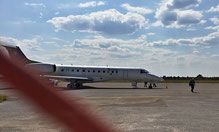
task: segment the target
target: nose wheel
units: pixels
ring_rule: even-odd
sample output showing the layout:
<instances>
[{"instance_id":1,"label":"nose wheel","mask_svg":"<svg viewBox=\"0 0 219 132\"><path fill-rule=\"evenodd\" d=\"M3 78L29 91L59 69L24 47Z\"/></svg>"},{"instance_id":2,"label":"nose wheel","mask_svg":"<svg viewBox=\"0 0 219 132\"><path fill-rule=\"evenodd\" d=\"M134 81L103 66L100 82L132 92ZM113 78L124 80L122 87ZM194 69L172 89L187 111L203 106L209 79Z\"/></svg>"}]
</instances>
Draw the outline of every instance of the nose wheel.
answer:
<instances>
[{"instance_id":1,"label":"nose wheel","mask_svg":"<svg viewBox=\"0 0 219 132\"><path fill-rule=\"evenodd\" d=\"M148 88L151 89L153 88L151 82Z\"/></svg>"},{"instance_id":2,"label":"nose wheel","mask_svg":"<svg viewBox=\"0 0 219 132\"><path fill-rule=\"evenodd\" d=\"M150 89L154 88L152 87L157 87L155 83L151 84L153 83L150 83L149 88Z\"/></svg>"}]
</instances>

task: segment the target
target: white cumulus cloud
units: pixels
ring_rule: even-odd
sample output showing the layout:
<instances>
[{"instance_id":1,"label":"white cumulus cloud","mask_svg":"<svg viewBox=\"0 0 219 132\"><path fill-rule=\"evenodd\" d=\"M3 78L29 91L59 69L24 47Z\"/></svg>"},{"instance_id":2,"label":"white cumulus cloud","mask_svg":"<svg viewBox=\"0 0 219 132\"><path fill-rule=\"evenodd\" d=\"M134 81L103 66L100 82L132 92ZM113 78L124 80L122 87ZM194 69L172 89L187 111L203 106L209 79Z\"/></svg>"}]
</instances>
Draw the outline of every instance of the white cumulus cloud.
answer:
<instances>
[{"instance_id":1,"label":"white cumulus cloud","mask_svg":"<svg viewBox=\"0 0 219 132\"><path fill-rule=\"evenodd\" d=\"M45 8L46 7L45 4L41 3L26 3L28 2L24 3L25 6L38 7L44 7Z\"/></svg>"},{"instance_id":2,"label":"white cumulus cloud","mask_svg":"<svg viewBox=\"0 0 219 132\"><path fill-rule=\"evenodd\" d=\"M119 12L115 9L110 9L110 10L95 12L89 14L81 15L72 15L65 17L55 17L47 21L47 22L52 24L55 26L56 30L61 30L73 32L76 31L81 31L94 32L108 34L112 35L119 34L130 34L144 27L145 27L148 22L142 15L128 12L127 14L123 14Z\"/></svg>"},{"instance_id":3,"label":"white cumulus cloud","mask_svg":"<svg viewBox=\"0 0 219 132\"><path fill-rule=\"evenodd\" d=\"M195 6L199 6L199 5L201 2L201 0L169 0L167 3L167 7L170 9L176 9L189 8Z\"/></svg>"},{"instance_id":4,"label":"white cumulus cloud","mask_svg":"<svg viewBox=\"0 0 219 132\"><path fill-rule=\"evenodd\" d=\"M177 22L179 25L185 25L196 24L200 23L203 16L201 12L197 11L189 10L184 10L186 11L181 11L178 13L178 17Z\"/></svg>"},{"instance_id":5,"label":"white cumulus cloud","mask_svg":"<svg viewBox=\"0 0 219 132\"><path fill-rule=\"evenodd\" d=\"M214 25L217 25L215 26L211 26L205 27L205 29L212 30L218 30L219 32L219 19L216 17L212 17L214 18L210 18L210 21L212 21Z\"/></svg>"},{"instance_id":6,"label":"white cumulus cloud","mask_svg":"<svg viewBox=\"0 0 219 132\"><path fill-rule=\"evenodd\" d=\"M210 19L215 25L219 25L219 19L215 17L214 18L210 18Z\"/></svg>"},{"instance_id":7,"label":"white cumulus cloud","mask_svg":"<svg viewBox=\"0 0 219 132\"><path fill-rule=\"evenodd\" d=\"M212 7L206 12L219 12L219 5L215 6L217 7Z\"/></svg>"},{"instance_id":8,"label":"white cumulus cloud","mask_svg":"<svg viewBox=\"0 0 219 132\"><path fill-rule=\"evenodd\" d=\"M153 10L151 9L149 9L141 7L135 7L131 6L128 4L122 4L121 7L122 7L129 11L130 12L132 12L140 14L149 14L153 13Z\"/></svg>"},{"instance_id":9,"label":"white cumulus cloud","mask_svg":"<svg viewBox=\"0 0 219 132\"><path fill-rule=\"evenodd\" d=\"M190 38L191 39L169 39L165 41L157 41L148 43L146 44L152 46L159 45L164 45L162 46L171 45L175 45L188 46L197 47L201 46L205 47L206 46L210 46L219 45L219 31L215 32L214 32L206 36Z\"/></svg>"},{"instance_id":10,"label":"white cumulus cloud","mask_svg":"<svg viewBox=\"0 0 219 132\"><path fill-rule=\"evenodd\" d=\"M201 2L201 0L169 0L164 2L163 2L160 7L160 8L157 9L155 16L158 20L156 23L161 23L161 25L168 27L179 27L190 26L194 24L202 24L206 22L205 20L202 20L203 16L201 11L196 11L192 9L190 9L191 7L198 6ZM159 25L154 23L154 26L159 26Z\"/></svg>"},{"instance_id":11,"label":"white cumulus cloud","mask_svg":"<svg viewBox=\"0 0 219 132\"><path fill-rule=\"evenodd\" d=\"M80 3L78 6L81 8L93 7L98 6L104 5L106 4L102 1L97 2L95 1L90 1L92 2Z\"/></svg>"},{"instance_id":12,"label":"white cumulus cloud","mask_svg":"<svg viewBox=\"0 0 219 132\"><path fill-rule=\"evenodd\" d=\"M27 50L31 51L35 50L33 51L37 51L41 50L40 45L39 47L40 42L38 42L42 39L40 37L36 37L32 39L26 39L20 40L10 37L6 37L0 36L0 43L6 45L16 46L20 46Z\"/></svg>"}]
</instances>

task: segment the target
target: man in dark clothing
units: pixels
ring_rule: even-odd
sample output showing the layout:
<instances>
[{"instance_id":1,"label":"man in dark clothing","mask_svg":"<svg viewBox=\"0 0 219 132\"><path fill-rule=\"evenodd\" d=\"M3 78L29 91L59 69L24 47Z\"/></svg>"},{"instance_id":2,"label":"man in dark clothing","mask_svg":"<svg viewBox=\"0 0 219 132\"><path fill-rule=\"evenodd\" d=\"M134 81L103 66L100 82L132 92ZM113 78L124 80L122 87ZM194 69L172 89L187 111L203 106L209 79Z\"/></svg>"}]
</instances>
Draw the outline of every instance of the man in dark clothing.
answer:
<instances>
[{"instance_id":1,"label":"man in dark clothing","mask_svg":"<svg viewBox=\"0 0 219 132\"><path fill-rule=\"evenodd\" d=\"M189 83L189 86L191 86L191 92L194 93L194 90L193 92L195 85L195 83L194 78L192 78Z\"/></svg>"}]
</instances>

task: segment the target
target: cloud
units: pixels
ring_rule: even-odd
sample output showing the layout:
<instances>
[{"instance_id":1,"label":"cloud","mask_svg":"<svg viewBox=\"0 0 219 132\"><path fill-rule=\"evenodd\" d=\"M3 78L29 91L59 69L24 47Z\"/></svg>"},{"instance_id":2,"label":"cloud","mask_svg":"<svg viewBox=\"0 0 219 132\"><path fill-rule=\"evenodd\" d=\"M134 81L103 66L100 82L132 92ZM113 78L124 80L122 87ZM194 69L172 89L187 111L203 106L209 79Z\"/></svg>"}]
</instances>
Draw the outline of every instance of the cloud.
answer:
<instances>
[{"instance_id":1,"label":"cloud","mask_svg":"<svg viewBox=\"0 0 219 132\"><path fill-rule=\"evenodd\" d=\"M215 6L217 7L212 7L206 12L219 12L219 5Z\"/></svg>"},{"instance_id":2,"label":"cloud","mask_svg":"<svg viewBox=\"0 0 219 132\"><path fill-rule=\"evenodd\" d=\"M158 41L147 43L147 45L152 46L160 45L165 46L172 45L185 46L196 47L203 46L201 47L210 46L219 45L219 31L215 32L214 32L206 36L200 37L196 37L188 39L169 39L165 41Z\"/></svg>"},{"instance_id":3,"label":"cloud","mask_svg":"<svg viewBox=\"0 0 219 132\"><path fill-rule=\"evenodd\" d=\"M145 14L149 14L153 13L153 10L151 9L149 9L141 7L135 7L131 6L128 4L122 4L121 7L122 7L129 11L130 12L132 12L145 15Z\"/></svg>"},{"instance_id":4,"label":"cloud","mask_svg":"<svg viewBox=\"0 0 219 132\"><path fill-rule=\"evenodd\" d=\"M205 27L205 29L212 30L218 30L219 32L219 25L217 26L213 26Z\"/></svg>"},{"instance_id":5,"label":"cloud","mask_svg":"<svg viewBox=\"0 0 219 132\"><path fill-rule=\"evenodd\" d=\"M41 19L43 17L43 13L41 11L40 14L39 18Z\"/></svg>"},{"instance_id":6,"label":"cloud","mask_svg":"<svg viewBox=\"0 0 219 132\"><path fill-rule=\"evenodd\" d=\"M210 22L211 20L215 25L219 25L219 19L215 17L214 18L210 18Z\"/></svg>"},{"instance_id":7,"label":"cloud","mask_svg":"<svg viewBox=\"0 0 219 132\"><path fill-rule=\"evenodd\" d=\"M155 35L155 33L151 32L146 35L151 36Z\"/></svg>"},{"instance_id":8,"label":"cloud","mask_svg":"<svg viewBox=\"0 0 219 132\"><path fill-rule=\"evenodd\" d=\"M59 15L61 13L59 12L55 12L55 15Z\"/></svg>"},{"instance_id":9,"label":"cloud","mask_svg":"<svg viewBox=\"0 0 219 132\"><path fill-rule=\"evenodd\" d=\"M91 39L78 39L74 40L72 46L75 48L80 48L97 49L103 49L107 50L111 49L111 51L117 47L119 46L121 49L121 47L126 48L141 49L142 44L146 41L146 37L147 36L143 35L136 39L126 40L125 40L113 38L105 38L101 36L95 36L95 38ZM115 48L112 48L113 47Z\"/></svg>"},{"instance_id":10,"label":"cloud","mask_svg":"<svg viewBox=\"0 0 219 132\"><path fill-rule=\"evenodd\" d=\"M28 24L32 23L36 23L36 21L28 20L24 20L23 23Z\"/></svg>"},{"instance_id":11,"label":"cloud","mask_svg":"<svg viewBox=\"0 0 219 132\"><path fill-rule=\"evenodd\" d=\"M158 20L156 23L152 24L152 26L158 26L162 25L166 27L171 27L171 28L175 27L177 28L194 25L195 24L202 24L206 22L205 20L202 20L203 16L201 11L196 11L188 8L190 8L196 6L198 6L201 2L201 0L169 0L167 1L162 3L160 7L160 8L157 9L155 16Z\"/></svg>"},{"instance_id":12,"label":"cloud","mask_svg":"<svg viewBox=\"0 0 219 132\"><path fill-rule=\"evenodd\" d=\"M159 16L160 19L162 23L162 24L166 25L170 25L176 21L177 21L177 13L176 12L168 11L164 11L160 14L159 14L158 18Z\"/></svg>"},{"instance_id":13,"label":"cloud","mask_svg":"<svg viewBox=\"0 0 219 132\"><path fill-rule=\"evenodd\" d=\"M5 45L18 46L22 47L26 50L33 51L38 51L42 50L39 45L39 40L41 40L41 38L40 37L36 37L32 39L28 39L18 40L14 38L10 37L4 37L0 36L0 43L4 44Z\"/></svg>"},{"instance_id":14,"label":"cloud","mask_svg":"<svg viewBox=\"0 0 219 132\"><path fill-rule=\"evenodd\" d=\"M201 2L201 0L169 0L167 4L167 7L170 9L176 9L189 8L195 6L199 6L199 5Z\"/></svg>"},{"instance_id":15,"label":"cloud","mask_svg":"<svg viewBox=\"0 0 219 132\"><path fill-rule=\"evenodd\" d=\"M142 28L145 27L148 22L144 17L140 15L135 13L131 13L123 14L119 12L115 9L110 9L110 10L95 12L89 14L81 15L72 15L65 17L55 17L47 21L47 22L52 24L55 26L56 30L61 30L73 32L75 31L79 31L84 32L82 31L91 32L102 33L111 35L122 34L129 34L133 33Z\"/></svg>"},{"instance_id":16,"label":"cloud","mask_svg":"<svg viewBox=\"0 0 219 132\"><path fill-rule=\"evenodd\" d=\"M211 18L210 17L210 21L212 21L214 25L215 24L217 26L213 26L205 27L205 29L212 30L218 30L219 32L219 19L215 17Z\"/></svg>"},{"instance_id":17,"label":"cloud","mask_svg":"<svg viewBox=\"0 0 219 132\"><path fill-rule=\"evenodd\" d=\"M178 14L177 23L180 25L187 25L196 24L200 23L203 16L201 13L202 12L190 10L186 10L184 11L180 11Z\"/></svg>"},{"instance_id":18,"label":"cloud","mask_svg":"<svg viewBox=\"0 0 219 132\"><path fill-rule=\"evenodd\" d=\"M102 1L97 2L95 1L90 1L92 2L80 3L78 6L81 8L94 7L104 5L106 4Z\"/></svg>"},{"instance_id":19,"label":"cloud","mask_svg":"<svg viewBox=\"0 0 219 132\"><path fill-rule=\"evenodd\" d=\"M69 9L75 7L75 5L71 4L58 4L57 7L59 9Z\"/></svg>"},{"instance_id":20,"label":"cloud","mask_svg":"<svg viewBox=\"0 0 219 132\"><path fill-rule=\"evenodd\" d=\"M190 28L186 29L186 31L193 31L197 30L193 28Z\"/></svg>"},{"instance_id":21,"label":"cloud","mask_svg":"<svg viewBox=\"0 0 219 132\"><path fill-rule=\"evenodd\" d=\"M11 37L4 37L0 36L0 43L6 45L15 46L19 44L19 41L18 40Z\"/></svg>"},{"instance_id":22,"label":"cloud","mask_svg":"<svg viewBox=\"0 0 219 132\"><path fill-rule=\"evenodd\" d=\"M28 6L36 8L37 7L42 7L46 8L45 4L41 3L24 3L25 6Z\"/></svg>"}]
</instances>

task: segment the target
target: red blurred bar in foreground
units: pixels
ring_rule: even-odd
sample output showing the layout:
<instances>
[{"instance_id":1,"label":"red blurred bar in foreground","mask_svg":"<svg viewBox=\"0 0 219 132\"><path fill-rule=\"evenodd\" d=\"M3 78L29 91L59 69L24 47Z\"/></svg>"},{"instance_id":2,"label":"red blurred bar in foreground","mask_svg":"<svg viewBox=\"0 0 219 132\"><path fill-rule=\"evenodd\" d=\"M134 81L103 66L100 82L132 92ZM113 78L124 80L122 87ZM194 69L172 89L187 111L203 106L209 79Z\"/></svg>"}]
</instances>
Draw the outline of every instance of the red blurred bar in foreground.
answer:
<instances>
[{"instance_id":1,"label":"red blurred bar in foreground","mask_svg":"<svg viewBox=\"0 0 219 132\"><path fill-rule=\"evenodd\" d=\"M33 75L35 74L30 71L30 70L23 68L26 67L15 60L15 59L11 61L3 55L0 52L0 74L2 74L5 78L5 80L11 83L27 97L33 101L42 109L47 113L66 125L70 130L78 132L111 132L116 131L110 127L95 116L90 114L89 113L88 109L86 109L73 100L69 103L63 96L54 90L51 86L47 86L44 80Z\"/></svg>"}]
</instances>

